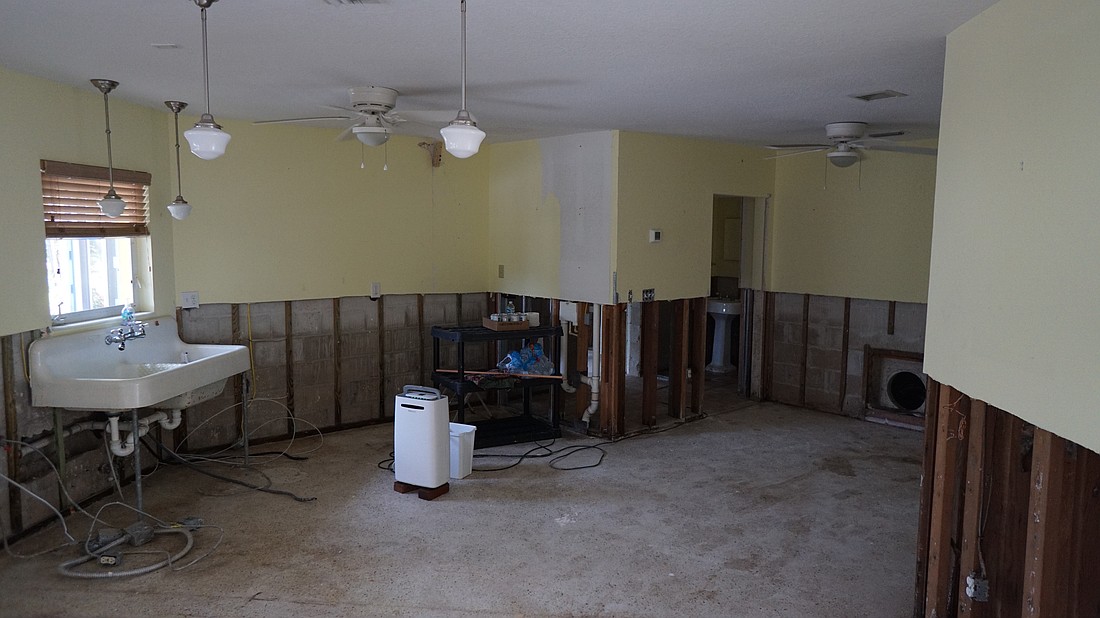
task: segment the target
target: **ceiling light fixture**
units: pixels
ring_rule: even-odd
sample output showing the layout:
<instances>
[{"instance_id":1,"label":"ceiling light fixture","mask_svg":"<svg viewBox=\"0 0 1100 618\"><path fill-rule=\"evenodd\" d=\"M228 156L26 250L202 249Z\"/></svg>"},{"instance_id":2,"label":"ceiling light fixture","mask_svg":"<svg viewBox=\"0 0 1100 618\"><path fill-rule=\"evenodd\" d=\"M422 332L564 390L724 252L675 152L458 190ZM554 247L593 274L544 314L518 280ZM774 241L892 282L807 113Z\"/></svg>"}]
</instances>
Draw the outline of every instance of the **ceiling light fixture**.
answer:
<instances>
[{"instance_id":1,"label":"ceiling light fixture","mask_svg":"<svg viewBox=\"0 0 1100 618\"><path fill-rule=\"evenodd\" d=\"M207 37L207 8L218 0L194 0L195 4L201 8L203 66L206 110L192 129L188 130L183 134L189 143L191 152L200 158L208 160L214 159L224 154L231 136L222 130L221 126L217 124L210 111L208 46Z\"/></svg>"},{"instance_id":2,"label":"ceiling light fixture","mask_svg":"<svg viewBox=\"0 0 1100 618\"><path fill-rule=\"evenodd\" d=\"M391 133L382 124L381 118L377 114L372 114L366 117L362 126L356 126L351 129L354 136L363 144L369 146L378 146L387 142Z\"/></svg>"},{"instance_id":3,"label":"ceiling light fixture","mask_svg":"<svg viewBox=\"0 0 1100 618\"><path fill-rule=\"evenodd\" d=\"M91 83L97 87L103 94L105 113L105 130L107 142L109 184L109 190L102 199L98 201L98 205L106 216L113 218L120 216L125 209L125 203L116 192L113 182L113 163L108 94L119 85L117 81L102 79L91 79Z\"/></svg>"},{"instance_id":4,"label":"ceiling light fixture","mask_svg":"<svg viewBox=\"0 0 1100 618\"><path fill-rule=\"evenodd\" d=\"M845 168L855 164L860 158L858 153L850 149L847 144L839 144L836 151L831 151L826 154L827 160L837 167Z\"/></svg>"},{"instance_id":5,"label":"ceiling light fixture","mask_svg":"<svg viewBox=\"0 0 1100 618\"><path fill-rule=\"evenodd\" d=\"M485 136L484 132L477 127L476 119L466 110L466 0L461 0L461 21L462 25L461 44L461 108L456 118L440 131L445 143L446 150L457 158L467 158L477 153L480 145Z\"/></svg>"},{"instance_id":6,"label":"ceiling light fixture","mask_svg":"<svg viewBox=\"0 0 1100 618\"><path fill-rule=\"evenodd\" d=\"M175 139L176 162L177 172L177 182L178 194L173 202L166 206L174 219L181 220L187 218L191 211L191 205L182 197L182 187L180 165L179 118L179 113L187 107L188 103L179 101L165 101L164 104L174 113L175 129L174 133Z\"/></svg>"}]
</instances>

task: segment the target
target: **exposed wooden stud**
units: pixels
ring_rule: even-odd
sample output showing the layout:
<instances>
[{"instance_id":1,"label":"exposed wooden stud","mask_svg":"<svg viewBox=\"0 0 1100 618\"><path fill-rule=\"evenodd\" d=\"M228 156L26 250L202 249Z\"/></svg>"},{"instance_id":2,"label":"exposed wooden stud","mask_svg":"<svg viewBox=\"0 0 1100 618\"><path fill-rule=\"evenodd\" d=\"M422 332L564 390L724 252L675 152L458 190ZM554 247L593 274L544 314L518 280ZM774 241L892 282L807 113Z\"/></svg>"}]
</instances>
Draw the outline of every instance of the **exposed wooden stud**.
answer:
<instances>
[{"instance_id":1,"label":"exposed wooden stud","mask_svg":"<svg viewBox=\"0 0 1100 618\"><path fill-rule=\"evenodd\" d=\"M887 335L894 335L895 329L896 305L896 301L889 301L888 306L888 314Z\"/></svg>"},{"instance_id":2,"label":"exposed wooden stud","mask_svg":"<svg viewBox=\"0 0 1100 618\"><path fill-rule=\"evenodd\" d=\"M5 431L8 439L19 439L15 397L13 339L10 335L0 337L0 364L2 364L2 375L5 417ZM9 521L11 533L23 531L22 510L22 495L20 490L11 483L6 483L8 489L9 507ZM20 448L5 448L7 459L7 474L12 478L19 479L20 453Z\"/></svg>"},{"instance_id":3,"label":"exposed wooden stud","mask_svg":"<svg viewBox=\"0 0 1100 618\"><path fill-rule=\"evenodd\" d=\"M703 413L704 384L706 360L707 305L706 298L699 297L691 300L690 354L691 386L690 407L694 415L699 415Z\"/></svg>"},{"instance_id":4,"label":"exposed wooden stud","mask_svg":"<svg viewBox=\"0 0 1100 618\"><path fill-rule=\"evenodd\" d=\"M424 349L427 345L425 329L424 314L424 294L416 294L417 304L417 353L418 365L420 372L420 379L422 383L431 383L431 368L427 366Z\"/></svg>"},{"instance_id":5,"label":"exposed wooden stud","mask_svg":"<svg viewBox=\"0 0 1100 618\"><path fill-rule=\"evenodd\" d=\"M378 362L379 366L378 387L379 398L378 419L384 421L387 417L386 413L387 405L385 389L386 379L385 346L384 294L376 300L377 306L378 346Z\"/></svg>"},{"instance_id":6,"label":"exposed wooden stud","mask_svg":"<svg viewBox=\"0 0 1100 618\"><path fill-rule=\"evenodd\" d=\"M672 302L673 306L673 312L671 340L669 395L668 415L681 421L686 418L688 384L687 379L689 345L690 299L679 299Z\"/></svg>"},{"instance_id":7,"label":"exposed wooden stud","mask_svg":"<svg viewBox=\"0 0 1100 618\"><path fill-rule=\"evenodd\" d=\"M567 362L561 366L557 366L561 359L567 358L569 334L563 331L560 343L559 354L553 360L559 374L563 376L567 375ZM560 299L551 299L550 308L550 325L555 326L561 326L560 311ZM555 418L561 419L563 410L564 397L559 395L551 398L552 410ZM461 317L461 295L459 295L459 314ZM556 389L554 392L559 393Z\"/></svg>"},{"instance_id":8,"label":"exposed wooden stud","mask_svg":"<svg viewBox=\"0 0 1100 618\"><path fill-rule=\"evenodd\" d=\"M642 365L641 370L643 383L642 398L642 421L645 426L656 426L658 354L659 322L660 305L656 302L643 302L642 307Z\"/></svg>"},{"instance_id":9,"label":"exposed wooden stud","mask_svg":"<svg viewBox=\"0 0 1100 618\"><path fill-rule=\"evenodd\" d=\"M925 615L930 618L948 615L953 604L952 594L954 590L952 573L956 563L952 541L955 536L958 520L956 513L961 485L958 480L960 461L965 455L968 437L969 404L966 397L958 391L945 385L941 385L938 402L937 439L939 444L936 448L929 537L927 588L925 598Z\"/></svg>"},{"instance_id":10,"label":"exposed wooden stud","mask_svg":"<svg viewBox=\"0 0 1100 618\"><path fill-rule=\"evenodd\" d=\"M848 353L850 329L851 297L845 297L844 302L844 309L842 333L841 358L841 364L839 382L839 394L838 411L843 413L845 408L848 370Z\"/></svg>"},{"instance_id":11,"label":"exposed wooden stud","mask_svg":"<svg viewBox=\"0 0 1100 618\"><path fill-rule=\"evenodd\" d=\"M987 433L986 429L987 407L983 401L972 400L970 407L970 436L966 461L966 473L960 541L961 547L957 584L958 594L958 615L979 618L990 615L988 602L975 602L965 593L968 575L975 573L983 577L989 577L982 566L981 547L983 531L982 526L983 516L987 507L984 500Z\"/></svg>"},{"instance_id":12,"label":"exposed wooden stud","mask_svg":"<svg viewBox=\"0 0 1100 618\"><path fill-rule=\"evenodd\" d=\"M808 356L809 346L808 342L809 326L809 317L810 295L806 294L803 298L801 338L801 352L799 382L799 405L805 406L806 402L807 373L808 365Z\"/></svg>"},{"instance_id":13,"label":"exposed wooden stud","mask_svg":"<svg viewBox=\"0 0 1100 618\"><path fill-rule=\"evenodd\" d=\"M243 388L245 377L241 374L236 374L233 378L233 400L235 408L236 427L240 428L241 433L239 437L243 440L247 433L245 408L243 404ZM230 306L231 324L230 344L235 345L242 345L240 311L240 304L233 302ZM252 351L250 347L249 352L251 368ZM251 347L251 342L247 344ZM184 436L189 435L184 432ZM188 416L184 413L183 417ZM175 439L175 433L172 438Z\"/></svg>"},{"instance_id":14,"label":"exposed wooden stud","mask_svg":"<svg viewBox=\"0 0 1100 618\"><path fill-rule=\"evenodd\" d=\"M586 317L589 307L589 303L577 302L577 311L575 361L577 374L588 376L588 359L589 349L592 344L591 337L591 327L586 321ZM580 420L591 399L591 389L588 385L578 380L576 384L575 405L576 419Z\"/></svg>"},{"instance_id":15,"label":"exposed wooden stud","mask_svg":"<svg viewBox=\"0 0 1100 618\"><path fill-rule=\"evenodd\" d=\"M917 561L913 618L923 618L924 614L928 567L928 556L931 515L932 496L935 474L935 456L937 445L938 415L940 410L938 405L940 384L929 377L927 387L923 456L918 525Z\"/></svg>"},{"instance_id":16,"label":"exposed wooden stud","mask_svg":"<svg viewBox=\"0 0 1100 618\"><path fill-rule=\"evenodd\" d=\"M772 399L773 381L774 332L775 322L775 295L771 292L764 292L763 325L761 359L761 399L768 400Z\"/></svg>"},{"instance_id":17,"label":"exposed wooden stud","mask_svg":"<svg viewBox=\"0 0 1100 618\"><path fill-rule=\"evenodd\" d=\"M1064 572L1068 557L1071 526L1066 525L1072 516L1065 504L1067 486L1066 479L1067 467L1066 440L1038 427L1035 431L1025 566L1025 581L1021 612L1025 618L1058 617L1069 617L1068 591L1069 574Z\"/></svg>"},{"instance_id":18,"label":"exposed wooden stud","mask_svg":"<svg viewBox=\"0 0 1100 618\"><path fill-rule=\"evenodd\" d=\"M294 435L296 429L294 418L294 375L293 340L293 306L292 301L284 301L285 354L286 378L286 405L288 410L287 427L287 435Z\"/></svg>"},{"instance_id":19,"label":"exposed wooden stud","mask_svg":"<svg viewBox=\"0 0 1100 618\"><path fill-rule=\"evenodd\" d=\"M341 361L342 357L341 340L341 321L340 298L332 298L333 322L333 369L334 421L337 427L342 425L342 370Z\"/></svg>"}]
</instances>

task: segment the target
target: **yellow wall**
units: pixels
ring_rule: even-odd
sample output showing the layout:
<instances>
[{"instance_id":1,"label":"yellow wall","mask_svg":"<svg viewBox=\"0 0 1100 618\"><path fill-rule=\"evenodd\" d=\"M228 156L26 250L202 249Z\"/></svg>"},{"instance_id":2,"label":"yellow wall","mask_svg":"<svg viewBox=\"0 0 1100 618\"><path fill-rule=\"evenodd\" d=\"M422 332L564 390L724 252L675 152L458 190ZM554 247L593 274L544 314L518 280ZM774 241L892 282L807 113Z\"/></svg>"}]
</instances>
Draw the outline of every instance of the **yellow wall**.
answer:
<instances>
[{"instance_id":1,"label":"yellow wall","mask_svg":"<svg viewBox=\"0 0 1100 618\"><path fill-rule=\"evenodd\" d=\"M388 143L388 171L383 171L385 147L363 148L356 140L333 142L339 130L286 125L260 126L218 119L233 136L224 156L209 162L187 155L183 168L185 196L194 208L189 219L176 224L175 264L178 290L198 290L201 302L248 302L369 295L372 282L380 282L382 294L463 292L487 290L488 157L485 153L462 161L444 153L440 168L432 168L428 152L417 145L424 138L393 136Z\"/></svg>"},{"instance_id":2,"label":"yellow wall","mask_svg":"<svg viewBox=\"0 0 1100 618\"><path fill-rule=\"evenodd\" d=\"M558 267L560 259L560 204L556 194L542 191L542 157L538 141L531 140L494 145L489 155L491 172L488 227L491 239L489 273L491 291L557 298L560 294ZM505 276L499 277L501 265Z\"/></svg>"},{"instance_id":3,"label":"yellow wall","mask_svg":"<svg viewBox=\"0 0 1100 618\"><path fill-rule=\"evenodd\" d=\"M44 263L44 237L39 160L44 159L103 166L107 164L102 95L89 83L86 87L74 88L0 68L0 158L0 217L0 264L0 335L49 327L50 312ZM115 167L151 172L150 223L153 250L155 302L158 314L172 312L174 286L171 264L172 242L172 221L164 207L175 195L168 150L164 146L171 133L171 115L124 102L117 95L126 91L124 82L111 98L111 125ZM89 77L111 77L107 74Z\"/></svg>"},{"instance_id":4,"label":"yellow wall","mask_svg":"<svg viewBox=\"0 0 1100 618\"><path fill-rule=\"evenodd\" d=\"M620 301L625 301L630 290L639 301L642 288L654 288L657 299L689 298L709 295L713 201L715 195L763 196L772 193L774 182L774 166L763 150L732 144L658 135L621 132L619 138L618 177L617 248L614 267L617 271ZM653 228L662 229L661 243L649 243L648 231Z\"/></svg>"},{"instance_id":5,"label":"yellow wall","mask_svg":"<svg viewBox=\"0 0 1100 618\"><path fill-rule=\"evenodd\" d=\"M930 286L925 368L932 377L1094 450L1100 451L1100 393L1096 373L1100 364L1100 219L1097 202L1100 191L1100 123L1098 119L1100 48L1100 5L1083 0L1002 0L948 36Z\"/></svg>"},{"instance_id":6,"label":"yellow wall","mask_svg":"<svg viewBox=\"0 0 1100 618\"><path fill-rule=\"evenodd\" d=\"M914 302L926 302L935 177L936 157L875 151L863 154L862 167L837 168L825 162L824 152L776 159L775 195L769 207L769 240L768 289L778 291Z\"/></svg>"}]
</instances>

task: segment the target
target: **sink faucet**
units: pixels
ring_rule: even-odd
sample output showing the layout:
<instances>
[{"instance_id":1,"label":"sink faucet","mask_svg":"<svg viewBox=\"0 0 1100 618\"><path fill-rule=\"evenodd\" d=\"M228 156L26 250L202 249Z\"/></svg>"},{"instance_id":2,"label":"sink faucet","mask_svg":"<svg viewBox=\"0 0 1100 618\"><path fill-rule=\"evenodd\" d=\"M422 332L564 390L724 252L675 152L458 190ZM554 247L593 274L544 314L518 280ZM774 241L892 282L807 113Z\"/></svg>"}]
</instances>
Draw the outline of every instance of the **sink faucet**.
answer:
<instances>
[{"instance_id":1,"label":"sink faucet","mask_svg":"<svg viewBox=\"0 0 1100 618\"><path fill-rule=\"evenodd\" d=\"M144 323L137 321L131 321L122 327L111 329L105 339L105 345L118 344L118 349L121 351L125 350L126 341L145 337L146 335Z\"/></svg>"}]
</instances>

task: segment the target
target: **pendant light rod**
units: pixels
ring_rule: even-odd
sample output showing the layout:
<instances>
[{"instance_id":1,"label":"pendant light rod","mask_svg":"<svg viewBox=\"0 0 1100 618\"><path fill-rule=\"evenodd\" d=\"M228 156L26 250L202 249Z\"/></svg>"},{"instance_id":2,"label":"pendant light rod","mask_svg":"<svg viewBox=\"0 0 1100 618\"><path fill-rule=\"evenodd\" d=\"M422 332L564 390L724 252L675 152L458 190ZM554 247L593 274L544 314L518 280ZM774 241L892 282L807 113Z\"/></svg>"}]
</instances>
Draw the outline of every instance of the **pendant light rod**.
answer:
<instances>
[{"instance_id":1,"label":"pendant light rod","mask_svg":"<svg viewBox=\"0 0 1100 618\"><path fill-rule=\"evenodd\" d=\"M109 107L109 99L108 94L112 91L119 85L117 81L102 79L94 79L90 81L102 92L103 96L105 112L105 131L107 143L109 182L111 191L114 191L113 176L113 159Z\"/></svg>"},{"instance_id":2,"label":"pendant light rod","mask_svg":"<svg viewBox=\"0 0 1100 618\"><path fill-rule=\"evenodd\" d=\"M466 112L466 53L466 0L461 0L461 92L461 110Z\"/></svg>"},{"instance_id":3,"label":"pendant light rod","mask_svg":"<svg viewBox=\"0 0 1100 618\"><path fill-rule=\"evenodd\" d=\"M208 47L207 24L207 8L200 3L201 13L202 35L203 64L205 100L206 106L206 114L210 115L210 101Z\"/></svg>"},{"instance_id":4,"label":"pendant light rod","mask_svg":"<svg viewBox=\"0 0 1100 618\"><path fill-rule=\"evenodd\" d=\"M179 129L178 117L180 112L184 110L188 105L188 103L179 101L164 101L165 105L174 113L175 141L177 176L178 197L182 197L182 183L181 179Z\"/></svg>"}]
</instances>

